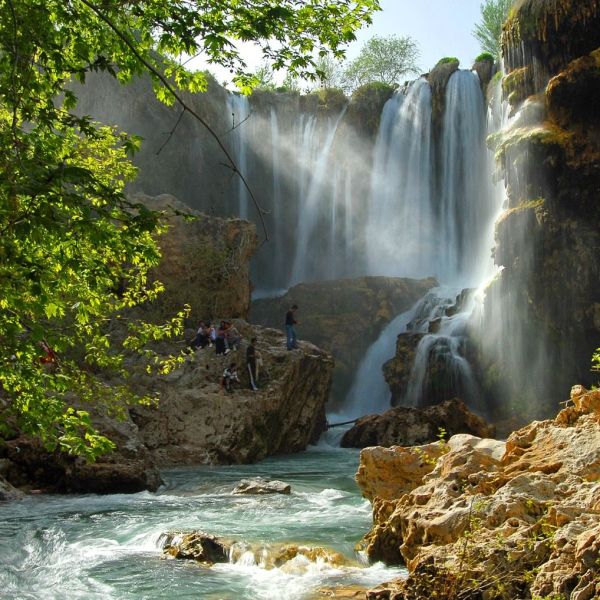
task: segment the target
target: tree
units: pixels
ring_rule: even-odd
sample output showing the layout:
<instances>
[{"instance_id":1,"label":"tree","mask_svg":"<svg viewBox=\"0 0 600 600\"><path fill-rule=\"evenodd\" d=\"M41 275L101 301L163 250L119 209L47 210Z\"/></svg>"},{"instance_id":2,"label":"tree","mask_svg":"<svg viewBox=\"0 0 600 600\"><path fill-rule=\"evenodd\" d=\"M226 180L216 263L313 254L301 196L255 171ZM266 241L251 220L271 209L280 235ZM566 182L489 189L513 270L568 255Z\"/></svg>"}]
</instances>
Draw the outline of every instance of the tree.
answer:
<instances>
[{"instance_id":1,"label":"tree","mask_svg":"<svg viewBox=\"0 0 600 600\"><path fill-rule=\"evenodd\" d=\"M480 7L481 13L481 23L477 24L473 32L474 37L479 41L483 52L488 52L499 59L501 50L500 45L502 27L508 16L509 11L515 0L486 0Z\"/></svg>"},{"instance_id":2,"label":"tree","mask_svg":"<svg viewBox=\"0 0 600 600\"><path fill-rule=\"evenodd\" d=\"M128 159L140 141L73 113L77 99L67 85L72 78L83 82L90 71L104 71L124 83L144 72L152 77L157 96L166 103L178 103L208 128L236 172L236 167L219 138L183 98L181 91L201 92L208 83L204 72L188 72L177 58L203 53L209 61L232 69L239 87L247 91L253 80L235 43L239 40L255 42L274 67L307 77L314 77L313 53L328 50L341 57L344 45L378 7L378 0L245 1L195 0L102 0L0 0L0 438L20 431L40 437L47 446L93 458L109 449L112 443L93 429L88 412L80 407L87 402L104 404L110 411L120 411L129 402L152 401L135 395L126 382L130 364L142 360L150 372L167 372L182 359L153 353L149 344L170 335L181 335L184 310L168 323L145 323L135 316L135 309L153 300L161 290L160 283L149 284L148 272L160 259L156 238L164 229L162 215L126 199L124 184L136 174Z\"/></svg>"},{"instance_id":3,"label":"tree","mask_svg":"<svg viewBox=\"0 0 600 600\"><path fill-rule=\"evenodd\" d=\"M408 36L402 37L392 35L386 37L374 36L366 42L362 48L358 57L350 62L345 72L346 87L351 90L367 83L380 82L392 85L400 83L401 77L410 74L418 73L417 61L420 53L416 42Z\"/></svg>"},{"instance_id":4,"label":"tree","mask_svg":"<svg viewBox=\"0 0 600 600\"><path fill-rule=\"evenodd\" d=\"M328 89L329 88L341 88L344 83L344 66L342 62L334 57L330 54L326 54L317 58L316 63L317 80L320 88Z\"/></svg>"},{"instance_id":5,"label":"tree","mask_svg":"<svg viewBox=\"0 0 600 600\"><path fill-rule=\"evenodd\" d=\"M275 90L274 76L274 72L268 62L263 62L256 70L253 74L253 87L258 89L269 90Z\"/></svg>"}]
</instances>

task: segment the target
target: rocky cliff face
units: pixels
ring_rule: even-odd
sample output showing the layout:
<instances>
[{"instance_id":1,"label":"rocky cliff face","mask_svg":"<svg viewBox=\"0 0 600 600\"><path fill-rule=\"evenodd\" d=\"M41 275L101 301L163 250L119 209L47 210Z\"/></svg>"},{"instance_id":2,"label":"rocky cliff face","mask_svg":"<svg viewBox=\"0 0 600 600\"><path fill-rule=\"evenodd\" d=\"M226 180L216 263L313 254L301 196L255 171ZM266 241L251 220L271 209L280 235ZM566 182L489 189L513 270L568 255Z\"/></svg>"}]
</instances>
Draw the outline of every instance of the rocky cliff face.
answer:
<instances>
[{"instance_id":1,"label":"rocky cliff face","mask_svg":"<svg viewBox=\"0 0 600 600\"><path fill-rule=\"evenodd\" d=\"M409 580L396 582L369 593L368 598L408 599L427 597L454 598L481 598L561 597L581 600L596 598L600 593L600 482L600 394L576 385L571 394L572 404L560 412L554 420L536 422L512 434L505 443L462 435L451 438L445 447L438 444L413 448L363 449L357 480L365 495L373 500L374 526L365 539L366 552L372 559L406 563L410 572Z\"/></svg>"},{"instance_id":2,"label":"rocky cliff face","mask_svg":"<svg viewBox=\"0 0 600 600\"><path fill-rule=\"evenodd\" d=\"M431 278L420 280L379 277L359 278L301 284L293 287L283 297L257 300L252 303L251 320L267 327L283 327L286 312L293 303L299 305L297 330L301 339L306 339L330 352L335 360L335 366L332 393L334 402L341 402L349 389L359 364L370 345L376 340L383 329L394 317L407 310L430 289L438 284Z\"/></svg>"},{"instance_id":3,"label":"rocky cliff face","mask_svg":"<svg viewBox=\"0 0 600 600\"><path fill-rule=\"evenodd\" d=\"M156 197L138 195L134 198L154 210L172 213L168 220L168 230L160 239L162 257L160 265L153 273L153 277L166 284L164 293L153 303L152 310L163 318L180 310L185 303L191 307L190 317L194 322L213 318L214 314L229 318L247 318L249 310L251 289L249 274L250 261L258 245L255 226L244 220L211 217L193 210L172 196L165 194ZM192 216L194 220L185 219Z\"/></svg>"},{"instance_id":4,"label":"rocky cliff face","mask_svg":"<svg viewBox=\"0 0 600 600\"><path fill-rule=\"evenodd\" d=\"M325 425L325 404L329 396L333 363L329 355L308 343L301 343L298 350L286 351L284 332L251 326L241 321L234 321L244 340L239 349L226 356L217 356L212 347L197 351L181 368L163 378L151 379L140 373L133 382L139 392L160 391L161 401L157 407L137 407L129 412L138 430L138 437L159 465L214 463L246 463L259 461L270 455L300 451L318 438ZM257 347L263 358L258 393L251 390L245 363L245 352L249 338L258 337ZM220 382L223 369L232 362L236 362L241 382L230 395L221 389Z\"/></svg>"},{"instance_id":5,"label":"rocky cliff face","mask_svg":"<svg viewBox=\"0 0 600 600\"><path fill-rule=\"evenodd\" d=\"M505 27L503 45L507 74L503 82L504 93L513 108L514 123L496 143L507 181L508 208L497 224L495 261L504 268L488 290L486 299L484 352L483 379L486 394L492 396L500 390L496 405L519 411L531 410L531 416L547 415L567 395L572 380L592 384L589 368L591 351L600 345L600 228L600 123L596 109L600 96L600 5L596 0L558 0L550 2L523 0L517 2Z\"/></svg>"}]
</instances>

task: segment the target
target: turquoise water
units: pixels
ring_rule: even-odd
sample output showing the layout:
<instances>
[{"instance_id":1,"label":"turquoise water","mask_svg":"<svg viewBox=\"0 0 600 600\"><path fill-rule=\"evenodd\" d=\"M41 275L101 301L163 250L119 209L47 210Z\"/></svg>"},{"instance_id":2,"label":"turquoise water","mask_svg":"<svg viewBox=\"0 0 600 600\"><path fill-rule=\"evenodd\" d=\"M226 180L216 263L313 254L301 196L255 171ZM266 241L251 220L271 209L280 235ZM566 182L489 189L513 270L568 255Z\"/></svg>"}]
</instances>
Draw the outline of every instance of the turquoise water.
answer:
<instances>
[{"instance_id":1,"label":"turquoise water","mask_svg":"<svg viewBox=\"0 0 600 600\"><path fill-rule=\"evenodd\" d=\"M371 505L361 497L353 478L358 464L358 452L319 446L300 454L269 459L257 465L176 468L164 472L165 486L155 494L146 492L130 495L32 496L20 502L0 506L0 597L19 599L65 599L76 598L155 599L173 597L180 599L309 599L319 587L353 584L372 586L402 575L404 570L388 568L381 564L366 566L355 553L354 545L369 529L371 522ZM268 550L281 542L330 547L342 553L351 562L343 567L301 560L293 561L281 568L264 569L247 558L209 568L185 561L163 558L158 539L164 531L197 529ZM252 476L280 479L292 485L290 496L232 496L231 491L240 479Z\"/></svg>"}]
</instances>

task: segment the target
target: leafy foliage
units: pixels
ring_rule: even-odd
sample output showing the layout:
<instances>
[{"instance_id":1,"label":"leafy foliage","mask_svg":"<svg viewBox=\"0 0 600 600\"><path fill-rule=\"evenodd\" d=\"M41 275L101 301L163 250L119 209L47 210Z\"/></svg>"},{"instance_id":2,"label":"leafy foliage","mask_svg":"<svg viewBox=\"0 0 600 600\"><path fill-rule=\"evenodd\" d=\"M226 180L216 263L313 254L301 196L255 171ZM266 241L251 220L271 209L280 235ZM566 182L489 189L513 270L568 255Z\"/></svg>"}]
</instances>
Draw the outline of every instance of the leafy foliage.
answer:
<instances>
[{"instance_id":1,"label":"leafy foliage","mask_svg":"<svg viewBox=\"0 0 600 600\"><path fill-rule=\"evenodd\" d=\"M377 81L390 85L398 84L403 76L418 73L418 67L417 63L420 53L416 42L411 38L393 35L385 37L374 36L364 44L358 57L349 64L345 71L345 87L351 91L364 84Z\"/></svg>"},{"instance_id":2,"label":"leafy foliage","mask_svg":"<svg viewBox=\"0 0 600 600\"><path fill-rule=\"evenodd\" d=\"M437 63L437 65L439 65L451 63L458 63L460 62L458 58L456 57L442 57Z\"/></svg>"},{"instance_id":3,"label":"leafy foliage","mask_svg":"<svg viewBox=\"0 0 600 600\"><path fill-rule=\"evenodd\" d=\"M500 57L500 43L502 27L508 16L509 11L515 0L485 0L481 7L481 22L475 26L473 33L474 37L479 41L482 51L489 53L494 57Z\"/></svg>"},{"instance_id":4,"label":"leafy foliage","mask_svg":"<svg viewBox=\"0 0 600 600\"><path fill-rule=\"evenodd\" d=\"M483 52L476 57L475 62L480 62L485 61L494 62L495 60L495 56L488 52Z\"/></svg>"},{"instance_id":5,"label":"leafy foliage","mask_svg":"<svg viewBox=\"0 0 600 600\"><path fill-rule=\"evenodd\" d=\"M225 3L217 0L141 0L136 2L105 0L97 5L91 0L1 0L0 9L0 290L0 436L6 437L20 431L39 436L47 446L93 458L110 449L113 444L94 429L84 403L100 404L117 414L129 402L152 402L154 398L136 396L126 382L131 366L143 361L150 373L164 373L178 365L182 356L163 356L149 350L154 343L172 335L181 335L186 308L165 324L145 323L133 317L133 309L154 300L161 291L160 283L149 284L148 272L160 259L156 238L164 231L163 216L125 198L123 185L136 174L128 158L141 141L75 114L77 98L67 85L72 78L84 82L89 71L103 71L125 83L137 74L150 73L158 98L168 104L177 100L177 90L200 91L207 87L207 73L187 71L177 57L203 53L209 61L232 69L242 90L254 83L235 43L254 40L275 68L284 68L293 74L314 77L315 55L327 51L341 57L343 44L354 39L354 32L378 7L378 0L279 0L231 0Z\"/></svg>"}]
</instances>

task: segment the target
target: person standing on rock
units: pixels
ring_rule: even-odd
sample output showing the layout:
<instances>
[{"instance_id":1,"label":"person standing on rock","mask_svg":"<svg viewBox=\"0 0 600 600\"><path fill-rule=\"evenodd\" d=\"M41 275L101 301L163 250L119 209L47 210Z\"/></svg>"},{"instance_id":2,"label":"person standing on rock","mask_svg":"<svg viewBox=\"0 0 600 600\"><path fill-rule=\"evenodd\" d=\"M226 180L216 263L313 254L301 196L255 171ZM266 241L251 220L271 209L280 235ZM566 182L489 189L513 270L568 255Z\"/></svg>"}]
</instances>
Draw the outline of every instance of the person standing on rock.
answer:
<instances>
[{"instance_id":1,"label":"person standing on rock","mask_svg":"<svg viewBox=\"0 0 600 600\"><path fill-rule=\"evenodd\" d=\"M246 359L247 369L249 373L250 382L250 386L253 391L258 391L257 381L258 383L257 363L259 358L258 352L256 348L257 338L253 336L246 351Z\"/></svg>"},{"instance_id":2,"label":"person standing on rock","mask_svg":"<svg viewBox=\"0 0 600 600\"><path fill-rule=\"evenodd\" d=\"M291 350L297 348L297 338L295 330L293 326L299 323L295 319L295 314L299 307L295 304L286 312L285 324L287 343L287 350Z\"/></svg>"}]
</instances>

